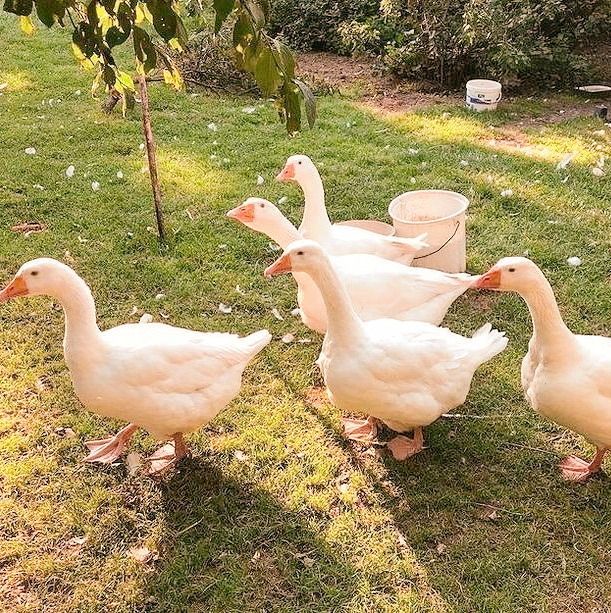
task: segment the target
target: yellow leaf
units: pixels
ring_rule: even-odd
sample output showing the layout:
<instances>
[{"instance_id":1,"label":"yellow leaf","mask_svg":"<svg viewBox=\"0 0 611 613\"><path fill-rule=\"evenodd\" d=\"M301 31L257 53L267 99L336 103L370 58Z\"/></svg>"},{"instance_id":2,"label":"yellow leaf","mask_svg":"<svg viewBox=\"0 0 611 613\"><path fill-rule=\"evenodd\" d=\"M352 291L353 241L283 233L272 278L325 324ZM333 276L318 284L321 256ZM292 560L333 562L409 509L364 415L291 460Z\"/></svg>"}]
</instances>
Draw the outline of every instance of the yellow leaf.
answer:
<instances>
[{"instance_id":1,"label":"yellow leaf","mask_svg":"<svg viewBox=\"0 0 611 613\"><path fill-rule=\"evenodd\" d=\"M144 21L149 21L149 23L153 23L153 19L151 13L145 3L139 2L136 7L136 16L135 23L138 24L142 23Z\"/></svg>"},{"instance_id":2,"label":"yellow leaf","mask_svg":"<svg viewBox=\"0 0 611 613\"><path fill-rule=\"evenodd\" d=\"M178 39L176 37L171 39L170 39L169 43L170 47L182 53L183 49Z\"/></svg>"},{"instance_id":3,"label":"yellow leaf","mask_svg":"<svg viewBox=\"0 0 611 613\"><path fill-rule=\"evenodd\" d=\"M182 77L180 73L177 69L173 69L172 74L173 72L174 82L174 87L178 90L180 90L184 88L184 82Z\"/></svg>"},{"instance_id":4,"label":"yellow leaf","mask_svg":"<svg viewBox=\"0 0 611 613\"><path fill-rule=\"evenodd\" d=\"M135 58L136 72L140 75L144 76L145 75L144 64L137 58Z\"/></svg>"},{"instance_id":5,"label":"yellow leaf","mask_svg":"<svg viewBox=\"0 0 611 613\"><path fill-rule=\"evenodd\" d=\"M73 53L75 56L77 60L81 61L87 58L85 56L79 47L73 42L71 45Z\"/></svg>"},{"instance_id":6,"label":"yellow leaf","mask_svg":"<svg viewBox=\"0 0 611 613\"><path fill-rule=\"evenodd\" d=\"M116 72L117 80L118 84L119 83L127 90L135 91L135 86L132 77L128 74L122 71L118 70Z\"/></svg>"},{"instance_id":7,"label":"yellow leaf","mask_svg":"<svg viewBox=\"0 0 611 613\"><path fill-rule=\"evenodd\" d=\"M29 36L33 35L35 31L35 27L29 16L20 16L20 27L23 33Z\"/></svg>"}]
</instances>

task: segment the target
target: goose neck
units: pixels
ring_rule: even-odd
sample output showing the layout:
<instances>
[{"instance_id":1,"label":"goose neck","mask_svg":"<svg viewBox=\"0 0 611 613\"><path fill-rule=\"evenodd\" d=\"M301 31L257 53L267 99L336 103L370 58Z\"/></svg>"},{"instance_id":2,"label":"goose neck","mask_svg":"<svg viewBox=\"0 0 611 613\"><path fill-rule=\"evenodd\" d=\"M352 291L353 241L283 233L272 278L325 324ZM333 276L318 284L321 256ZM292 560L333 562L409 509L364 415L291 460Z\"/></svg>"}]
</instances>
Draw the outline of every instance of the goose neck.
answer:
<instances>
[{"instance_id":1,"label":"goose neck","mask_svg":"<svg viewBox=\"0 0 611 613\"><path fill-rule=\"evenodd\" d=\"M332 226L325 205L325 194L322 180L318 172L315 168L310 175L304 180L300 184L304 193L305 203L302 227L306 233L314 233L319 234L328 232Z\"/></svg>"}]
</instances>

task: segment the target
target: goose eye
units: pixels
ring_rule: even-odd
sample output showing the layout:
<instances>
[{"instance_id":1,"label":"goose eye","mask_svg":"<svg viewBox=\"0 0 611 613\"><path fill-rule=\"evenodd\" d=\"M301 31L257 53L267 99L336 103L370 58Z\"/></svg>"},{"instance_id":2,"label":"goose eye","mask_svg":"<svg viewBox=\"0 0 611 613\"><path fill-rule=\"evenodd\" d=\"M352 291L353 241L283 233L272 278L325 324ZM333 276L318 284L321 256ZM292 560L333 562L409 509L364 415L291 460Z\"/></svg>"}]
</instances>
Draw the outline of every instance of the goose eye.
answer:
<instances>
[{"instance_id":1,"label":"goose eye","mask_svg":"<svg viewBox=\"0 0 611 613\"><path fill-rule=\"evenodd\" d=\"M302 163L302 161L298 161L298 164L301 165Z\"/></svg>"},{"instance_id":2,"label":"goose eye","mask_svg":"<svg viewBox=\"0 0 611 613\"><path fill-rule=\"evenodd\" d=\"M300 250L300 251L297 252L297 255L303 255L304 253L304 252Z\"/></svg>"},{"instance_id":3,"label":"goose eye","mask_svg":"<svg viewBox=\"0 0 611 613\"><path fill-rule=\"evenodd\" d=\"M31 271L31 276L36 276L38 275L38 271Z\"/></svg>"},{"instance_id":4,"label":"goose eye","mask_svg":"<svg viewBox=\"0 0 611 613\"><path fill-rule=\"evenodd\" d=\"M515 268L513 267L512 267L507 270L510 272L515 272Z\"/></svg>"},{"instance_id":5,"label":"goose eye","mask_svg":"<svg viewBox=\"0 0 611 613\"><path fill-rule=\"evenodd\" d=\"M260 203L260 208L264 208L265 206L265 204L264 203Z\"/></svg>"}]
</instances>

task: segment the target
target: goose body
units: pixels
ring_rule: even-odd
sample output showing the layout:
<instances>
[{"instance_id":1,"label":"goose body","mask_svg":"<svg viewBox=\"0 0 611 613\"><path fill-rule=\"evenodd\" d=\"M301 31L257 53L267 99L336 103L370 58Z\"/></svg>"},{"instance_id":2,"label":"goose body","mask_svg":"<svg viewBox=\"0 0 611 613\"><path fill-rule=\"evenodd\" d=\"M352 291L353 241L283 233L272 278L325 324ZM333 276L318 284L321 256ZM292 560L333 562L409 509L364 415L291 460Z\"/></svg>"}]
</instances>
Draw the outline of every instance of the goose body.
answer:
<instances>
[{"instance_id":1,"label":"goose body","mask_svg":"<svg viewBox=\"0 0 611 613\"><path fill-rule=\"evenodd\" d=\"M424 321L437 325L442 321L452 303L470 287L477 278L467 274L450 274L430 269L411 267L368 254L353 254L340 256L329 256L335 271L345 286L354 309L359 317L364 321L387 317L400 320ZM250 198L240 206L228 212L228 216L242 222L247 226L268 236L284 249L292 242L302 238L295 226L269 201L258 198ZM317 332L324 333L327 328L327 312L320 290L308 274L294 271L293 275L298 285L298 303L303 323Z\"/></svg>"},{"instance_id":2,"label":"goose body","mask_svg":"<svg viewBox=\"0 0 611 613\"><path fill-rule=\"evenodd\" d=\"M266 270L269 276L293 270L309 274L319 287L328 311L328 327L318 362L331 400L341 409L371 416L398 432L415 430L414 441L400 435L388 444L396 458L404 458L422 449L421 429L434 421L442 414L463 403L468 393L473 375L477 368L505 348L508 339L488 325L484 326L469 339L428 323L387 319L363 321L358 317L330 260L319 245L311 241L302 240L291 244L280 259ZM359 436L365 425L358 424Z\"/></svg>"},{"instance_id":3,"label":"goose body","mask_svg":"<svg viewBox=\"0 0 611 613\"><path fill-rule=\"evenodd\" d=\"M504 291L514 291L520 294L527 304L533 321L533 334L521 366L521 382L527 401L543 417L582 435L597 447L597 453L591 464L571 455L560 464L564 479L583 482L593 473L599 470L606 451L611 448L611 338L591 335L576 335L569 330L562 319L552 288L542 272L533 262L525 258L504 258L477 281L476 287Z\"/></svg>"},{"instance_id":4,"label":"goose body","mask_svg":"<svg viewBox=\"0 0 611 613\"><path fill-rule=\"evenodd\" d=\"M89 443L91 461L109 462L116 459L137 427L143 428L160 441L175 439L175 447L185 451L182 434L196 430L214 418L240 391L242 374L247 364L272 338L265 329L242 338L229 333L205 333L158 323L122 325L102 332L97 326L94 301L88 286L72 269L56 260L42 258L24 264L10 285L0 293L0 302L18 296L46 294L54 297L62 304L65 314L64 353L76 394L86 408L99 415L130 421L126 435ZM165 463L157 457L159 467Z\"/></svg>"},{"instance_id":5,"label":"goose body","mask_svg":"<svg viewBox=\"0 0 611 613\"><path fill-rule=\"evenodd\" d=\"M331 223L326 209L323 183L317 168L309 157L302 155L290 156L277 178L281 181L296 181L304 191L305 203L303 219L298 231L302 237L316 241L331 255L370 254L407 265L411 264L415 254L426 246L425 235L414 238L404 238L392 236L384 236L361 228Z\"/></svg>"}]
</instances>

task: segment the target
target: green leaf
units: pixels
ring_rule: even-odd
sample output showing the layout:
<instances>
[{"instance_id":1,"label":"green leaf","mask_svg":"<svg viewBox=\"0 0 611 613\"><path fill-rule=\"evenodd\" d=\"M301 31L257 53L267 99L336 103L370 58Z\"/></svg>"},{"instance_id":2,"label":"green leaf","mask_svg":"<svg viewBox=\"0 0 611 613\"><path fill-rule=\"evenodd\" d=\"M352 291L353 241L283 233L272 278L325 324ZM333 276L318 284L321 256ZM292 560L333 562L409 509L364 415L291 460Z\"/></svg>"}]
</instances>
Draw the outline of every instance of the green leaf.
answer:
<instances>
[{"instance_id":1,"label":"green leaf","mask_svg":"<svg viewBox=\"0 0 611 613\"><path fill-rule=\"evenodd\" d=\"M31 14L33 7L33 0L5 0L3 7L6 12L12 13L19 16L27 16Z\"/></svg>"},{"instance_id":2,"label":"green leaf","mask_svg":"<svg viewBox=\"0 0 611 613\"><path fill-rule=\"evenodd\" d=\"M261 46L256 62L254 72L255 79L262 92L266 96L272 96L277 90L282 81L282 76L279 71L271 51L268 46Z\"/></svg>"},{"instance_id":3,"label":"green leaf","mask_svg":"<svg viewBox=\"0 0 611 613\"><path fill-rule=\"evenodd\" d=\"M143 65L146 74L157 66L157 53L148 33L143 29L137 26L133 26L133 36L134 50L137 58Z\"/></svg>"},{"instance_id":4,"label":"green leaf","mask_svg":"<svg viewBox=\"0 0 611 613\"><path fill-rule=\"evenodd\" d=\"M96 53L96 41L94 28L89 23L82 21L77 26L73 33L72 39L74 44L81 50L85 57L90 58Z\"/></svg>"},{"instance_id":5,"label":"green leaf","mask_svg":"<svg viewBox=\"0 0 611 613\"><path fill-rule=\"evenodd\" d=\"M289 134L293 134L299 131L301 126L301 111L300 100L297 87L290 81L285 81L283 88L284 107L285 111L286 127Z\"/></svg>"},{"instance_id":6,"label":"green leaf","mask_svg":"<svg viewBox=\"0 0 611 613\"><path fill-rule=\"evenodd\" d=\"M254 21L253 25L259 29L261 29L265 26L266 20L265 13L262 7L257 0L241 0L242 4L246 7L247 11L246 12L251 16Z\"/></svg>"},{"instance_id":7,"label":"green leaf","mask_svg":"<svg viewBox=\"0 0 611 613\"><path fill-rule=\"evenodd\" d=\"M293 79L293 83L298 87L303 97L306 115L310 129L314 126L315 123L317 110L315 97L311 90L305 83L298 79Z\"/></svg>"},{"instance_id":8,"label":"green leaf","mask_svg":"<svg viewBox=\"0 0 611 613\"><path fill-rule=\"evenodd\" d=\"M294 77L295 65L295 59L289 47L281 41L274 39L273 44L272 51L278 63L281 67L285 77L291 79Z\"/></svg>"},{"instance_id":9,"label":"green leaf","mask_svg":"<svg viewBox=\"0 0 611 613\"><path fill-rule=\"evenodd\" d=\"M171 2L167 0L147 0L146 5L153 18L153 25L158 34L163 38L165 42L169 42L173 38L177 37L177 16L173 11Z\"/></svg>"},{"instance_id":10,"label":"green leaf","mask_svg":"<svg viewBox=\"0 0 611 613\"><path fill-rule=\"evenodd\" d=\"M221 27L225 20L229 15L232 11L235 5L235 0L213 0L213 6L216 14L215 23L215 33L218 33Z\"/></svg>"},{"instance_id":11,"label":"green leaf","mask_svg":"<svg viewBox=\"0 0 611 613\"><path fill-rule=\"evenodd\" d=\"M57 22L61 24L65 13L65 5L59 0L36 0L35 4L38 17L43 24L50 28Z\"/></svg>"}]
</instances>

